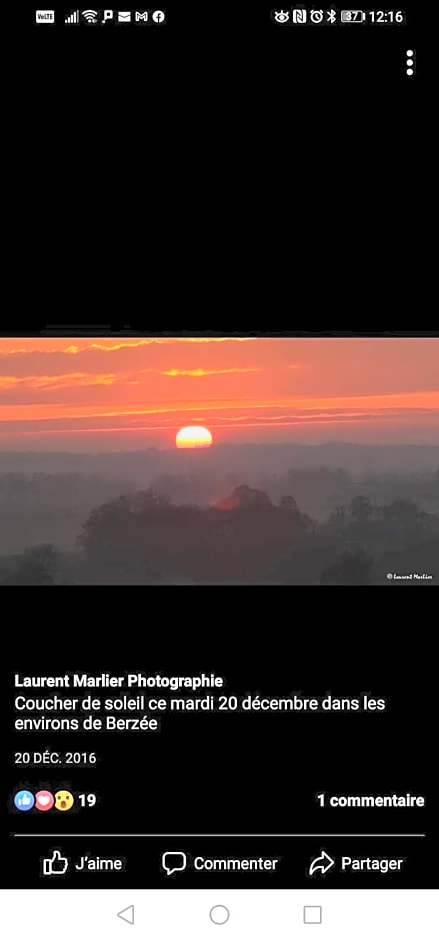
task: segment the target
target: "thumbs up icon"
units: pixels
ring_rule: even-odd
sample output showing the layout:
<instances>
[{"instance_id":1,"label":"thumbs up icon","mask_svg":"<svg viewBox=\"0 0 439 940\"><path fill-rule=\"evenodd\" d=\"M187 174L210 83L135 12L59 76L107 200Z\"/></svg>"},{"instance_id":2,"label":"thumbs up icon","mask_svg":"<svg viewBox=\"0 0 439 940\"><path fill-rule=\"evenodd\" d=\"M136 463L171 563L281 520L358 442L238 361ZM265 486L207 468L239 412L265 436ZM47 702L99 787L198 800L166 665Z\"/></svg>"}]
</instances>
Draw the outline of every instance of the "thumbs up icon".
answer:
<instances>
[{"instance_id":1,"label":"thumbs up icon","mask_svg":"<svg viewBox=\"0 0 439 940\"><path fill-rule=\"evenodd\" d=\"M68 871L69 861L67 858L62 856L60 850L53 850L52 858L43 858L43 875L47 876L56 875L64 875Z\"/></svg>"},{"instance_id":2,"label":"thumbs up icon","mask_svg":"<svg viewBox=\"0 0 439 940\"><path fill-rule=\"evenodd\" d=\"M26 812L33 808L35 801L34 795L30 791L24 790L20 790L15 794L14 799L14 804L16 808L21 811Z\"/></svg>"}]
</instances>

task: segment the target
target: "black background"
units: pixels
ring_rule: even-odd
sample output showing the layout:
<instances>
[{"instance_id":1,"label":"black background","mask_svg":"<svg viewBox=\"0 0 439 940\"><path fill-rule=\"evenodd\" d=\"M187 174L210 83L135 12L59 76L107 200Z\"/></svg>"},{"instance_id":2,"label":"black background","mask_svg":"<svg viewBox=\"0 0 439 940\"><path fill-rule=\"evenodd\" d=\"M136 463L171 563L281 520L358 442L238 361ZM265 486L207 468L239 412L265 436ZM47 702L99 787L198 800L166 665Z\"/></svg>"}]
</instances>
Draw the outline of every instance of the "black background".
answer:
<instances>
[{"instance_id":1,"label":"black background","mask_svg":"<svg viewBox=\"0 0 439 940\"><path fill-rule=\"evenodd\" d=\"M417 169L424 152L418 94L424 65L419 43L420 5L406 4L409 26L285 27L277 27L270 19L271 3L204 4L200 12L177 0L163 6L169 16L168 26L155 28L35 26L35 6L17 7L20 59L17 102L19 189L28 224L17 218L15 262L25 308L54 310L56 318L72 305L71 321L84 311L156 311L205 309L224 291L222 309L259 310L262 286L266 284L266 311L277 294L280 311L345 309L351 319L360 300L369 309L412 311L420 289L411 262L412 242L422 228L419 187L426 174ZM416 77L405 76L407 48L416 49Z\"/></svg>"},{"instance_id":2,"label":"black background","mask_svg":"<svg viewBox=\"0 0 439 940\"><path fill-rule=\"evenodd\" d=\"M351 85L379 87L391 106L394 102L386 96L399 85L409 93L419 77L408 79L405 73L405 53L408 48L418 49L421 14L420 5L408 1L404 5L369 3L363 9L403 9L407 15L407 26L389 25L279 26L271 19L271 11L283 7L273 2L239 0L235 2L191 4L176 0L157 6L166 11L167 23L159 27L95 25L75 27L64 27L64 14L72 8L65 4L51 3L57 14L56 26L35 26L35 4L19 8L22 24L26 27L31 43L32 58L38 69L51 66L67 85L72 78L80 88L83 79L94 81L89 94L97 96L101 107L106 91L112 95L131 86L130 95L142 94L145 105L152 105L151 98L161 96L165 89L179 95L182 85L189 90L188 80L195 80L199 93L214 93L218 85L223 94L256 97L265 89L266 94L279 96L285 108L295 108L310 85L317 87L329 106L343 111L345 99L331 96L332 83L340 84L348 97L352 91ZM146 76L152 85L143 84ZM381 103L377 92L377 106Z\"/></svg>"},{"instance_id":3,"label":"black background","mask_svg":"<svg viewBox=\"0 0 439 940\"><path fill-rule=\"evenodd\" d=\"M3 690L6 700L6 773L2 775L2 818L9 851L2 887L230 887L408 888L437 886L437 874L433 866L432 793L433 726L432 641L428 598L432 592L371 588L147 588L76 588L5 589L3 593L15 624L3 664ZM363 692L388 699L385 714L163 715L161 732L97 735L11 735L13 674L62 675L66 671L123 674L124 670L193 676L202 671L228 677L227 693L245 693L356 696ZM75 832L217 833L333 833L426 832L427 839L155 839L16 840L10 832ZM160 857L163 851L186 851L190 856L283 856L277 874L196 874L189 870L168 879L161 870ZM66 813L11 813L11 794L22 786L99 793L98 808ZM40 856L55 848L68 853L127 857L125 873L98 875L75 874L63 879L40 878ZM325 877L307 878L308 862L323 849L339 860L340 855L408 858L400 874L340 874L337 866ZM102 759L96 768L52 772L13 767L13 751L47 748L98 751ZM320 810L314 795L319 794L378 794L410 792L427 797L426 809ZM95 694L116 694L108 688Z\"/></svg>"}]
</instances>

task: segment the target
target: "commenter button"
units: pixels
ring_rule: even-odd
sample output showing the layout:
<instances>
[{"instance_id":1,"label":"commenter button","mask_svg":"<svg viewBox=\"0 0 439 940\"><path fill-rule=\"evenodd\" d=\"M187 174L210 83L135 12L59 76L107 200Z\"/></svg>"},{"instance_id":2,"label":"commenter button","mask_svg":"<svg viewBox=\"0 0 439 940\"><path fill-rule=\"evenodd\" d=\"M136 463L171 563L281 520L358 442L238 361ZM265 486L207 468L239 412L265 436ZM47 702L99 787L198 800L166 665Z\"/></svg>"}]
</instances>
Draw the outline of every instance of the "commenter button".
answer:
<instances>
[{"instance_id":1,"label":"commenter button","mask_svg":"<svg viewBox=\"0 0 439 940\"><path fill-rule=\"evenodd\" d=\"M279 863L281 859L279 857L271 858L265 858L261 857L257 858L208 858L197 856L194 860L194 871L215 872L221 871L228 872L276 871Z\"/></svg>"}]
</instances>

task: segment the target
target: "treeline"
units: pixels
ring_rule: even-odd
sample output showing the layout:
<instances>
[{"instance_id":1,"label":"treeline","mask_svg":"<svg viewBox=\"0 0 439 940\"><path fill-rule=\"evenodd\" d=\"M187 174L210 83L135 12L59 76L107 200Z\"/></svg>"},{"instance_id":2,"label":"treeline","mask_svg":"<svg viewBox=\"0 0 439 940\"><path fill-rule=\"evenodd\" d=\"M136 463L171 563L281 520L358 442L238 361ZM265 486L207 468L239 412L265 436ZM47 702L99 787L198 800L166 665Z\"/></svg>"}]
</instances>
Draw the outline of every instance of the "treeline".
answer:
<instances>
[{"instance_id":1,"label":"treeline","mask_svg":"<svg viewBox=\"0 0 439 940\"><path fill-rule=\"evenodd\" d=\"M235 487L229 495L211 506L177 505L151 489L106 500L91 511L82 528L75 558L60 554L52 544L41 544L15 557L14 568L3 580L3 584L95 583L100 584L210 584L227 583L250 584L390 584L389 573L419 572L433 575L432 584L439 578L439 516L427 512L409 500L395 500L385 505L376 505L360 493L348 503L338 505L323 522L318 522L300 509L294 497L286 494L274 502L266 492L244 484Z\"/></svg>"},{"instance_id":2,"label":"treeline","mask_svg":"<svg viewBox=\"0 0 439 940\"><path fill-rule=\"evenodd\" d=\"M218 503L222 496L244 484L251 489L263 491L277 507L285 495L293 496L301 511L322 524L337 505L348 505L358 493L365 496L376 506L391 504L394 500L410 501L431 514L439 514L439 481L435 472L369 475L360 479L342 468L321 467L293 468L284 473L276 473L274 464L271 473L262 473L258 462L249 463L245 472L227 472L219 466L211 470L195 468L193 472L160 475L152 480L146 464L140 486L132 479L118 479L109 475L116 470L112 454L108 458L108 476L82 473L11 472L0 475L0 575L6 557L24 550L29 545L54 544L63 552L74 551L77 541L78 533L93 508L118 496L149 488L177 507L182 506L208 509Z\"/></svg>"},{"instance_id":3,"label":"treeline","mask_svg":"<svg viewBox=\"0 0 439 940\"><path fill-rule=\"evenodd\" d=\"M20 551L28 545L54 543L62 550L74 549L80 527L96 504L134 488L129 482L110 479L96 475L74 474L62 474L9 472L0 476L0 569L3 556Z\"/></svg>"},{"instance_id":4,"label":"treeline","mask_svg":"<svg viewBox=\"0 0 439 940\"><path fill-rule=\"evenodd\" d=\"M150 485L154 491L176 503L193 503L206 505L218 500L221 494L243 483L264 491L276 504L284 494L292 495L304 511L320 521L324 520L335 505L349 502L359 493L382 505L397 499L415 501L428 512L439 513L439 499L438 472L416 472L353 474L344 468L318 467L295 467L283 473L262 473L257 471L257 462L253 468L250 463L246 471L222 473L217 470L197 471L191 474L173 473L162 474L153 478Z\"/></svg>"}]
</instances>

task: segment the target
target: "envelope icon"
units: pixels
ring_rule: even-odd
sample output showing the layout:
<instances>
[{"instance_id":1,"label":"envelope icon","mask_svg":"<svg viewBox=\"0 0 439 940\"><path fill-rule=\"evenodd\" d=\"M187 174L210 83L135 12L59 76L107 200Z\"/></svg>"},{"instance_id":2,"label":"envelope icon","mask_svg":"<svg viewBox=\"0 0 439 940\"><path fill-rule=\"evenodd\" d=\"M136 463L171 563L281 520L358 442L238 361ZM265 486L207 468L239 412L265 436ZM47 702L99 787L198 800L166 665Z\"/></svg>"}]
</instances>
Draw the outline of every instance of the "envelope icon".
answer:
<instances>
[{"instance_id":1,"label":"envelope icon","mask_svg":"<svg viewBox=\"0 0 439 940\"><path fill-rule=\"evenodd\" d=\"M127 22L131 22L131 12L123 12L119 11L118 14L118 22L123 22L123 23Z\"/></svg>"}]
</instances>

